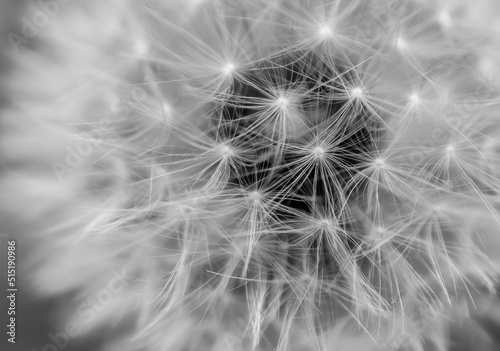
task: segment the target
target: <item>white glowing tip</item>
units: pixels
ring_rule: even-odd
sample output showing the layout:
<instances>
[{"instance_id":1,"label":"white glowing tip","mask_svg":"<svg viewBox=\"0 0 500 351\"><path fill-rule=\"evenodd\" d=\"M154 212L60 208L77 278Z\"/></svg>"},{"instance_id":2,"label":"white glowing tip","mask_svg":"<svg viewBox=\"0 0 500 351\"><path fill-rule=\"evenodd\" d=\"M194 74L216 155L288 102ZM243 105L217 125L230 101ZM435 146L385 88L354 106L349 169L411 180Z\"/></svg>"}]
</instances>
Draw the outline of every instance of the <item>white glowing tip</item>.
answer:
<instances>
[{"instance_id":1,"label":"white glowing tip","mask_svg":"<svg viewBox=\"0 0 500 351\"><path fill-rule=\"evenodd\" d=\"M397 45L398 49L402 50L406 47L406 43L404 39L400 36L399 35L396 42L396 47Z\"/></svg>"},{"instance_id":2,"label":"white glowing tip","mask_svg":"<svg viewBox=\"0 0 500 351\"><path fill-rule=\"evenodd\" d=\"M445 27L447 28L451 26L451 19L448 13L444 12L442 12L438 15L438 19L441 24Z\"/></svg>"},{"instance_id":3,"label":"white glowing tip","mask_svg":"<svg viewBox=\"0 0 500 351\"><path fill-rule=\"evenodd\" d=\"M361 88L357 87L358 88L354 88L351 92L352 96L357 98L361 98L363 94L363 90Z\"/></svg>"},{"instance_id":4,"label":"white glowing tip","mask_svg":"<svg viewBox=\"0 0 500 351\"><path fill-rule=\"evenodd\" d=\"M137 40L135 44L135 48L136 52L140 55L143 55L147 53L148 49L148 44L142 40Z\"/></svg>"},{"instance_id":5,"label":"white glowing tip","mask_svg":"<svg viewBox=\"0 0 500 351\"><path fill-rule=\"evenodd\" d=\"M168 114L172 113L172 106L166 102L164 102L162 106L164 114L165 114L169 115Z\"/></svg>"},{"instance_id":6,"label":"white glowing tip","mask_svg":"<svg viewBox=\"0 0 500 351\"><path fill-rule=\"evenodd\" d=\"M235 66L233 64L229 63L223 68L223 73L226 75L231 75L233 72L235 68Z\"/></svg>"},{"instance_id":7,"label":"white glowing tip","mask_svg":"<svg viewBox=\"0 0 500 351\"><path fill-rule=\"evenodd\" d=\"M319 222L320 226L323 228L327 229L332 227L333 225L331 224L333 224L330 220L326 219L321 219Z\"/></svg>"},{"instance_id":8,"label":"white glowing tip","mask_svg":"<svg viewBox=\"0 0 500 351\"><path fill-rule=\"evenodd\" d=\"M374 162L374 164L377 166L381 166L379 167L385 166L385 161L383 159L379 158L377 158Z\"/></svg>"},{"instance_id":9,"label":"white glowing tip","mask_svg":"<svg viewBox=\"0 0 500 351\"><path fill-rule=\"evenodd\" d=\"M286 97L279 97L276 102L276 103L278 106L283 108L287 106L288 103L288 99L284 98Z\"/></svg>"},{"instance_id":10,"label":"white glowing tip","mask_svg":"<svg viewBox=\"0 0 500 351\"><path fill-rule=\"evenodd\" d=\"M487 75L489 74L496 69L496 64L494 60L490 57L482 57L479 63L479 68L483 73Z\"/></svg>"},{"instance_id":11,"label":"white glowing tip","mask_svg":"<svg viewBox=\"0 0 500 351\"><path fill-rule=\"evenodd\" d=\"M323 148L319 147L316 147L313 151L313 152L316 157L320 157L324 155L325 152Z\"/></svg>"},{"instance_id":12,"label":"white glowing tip","mask_svg":"<svg viewBox=\"0 0 500 351\"><path fill-rule=\"evenodd\" d=\"M325 25L320 28L319 33L320 37L323 38L330 37L332 34L331 29L326 25Z\"/></svg>"},{"instance_id":13,"label":"white glowing tip","mask_svg":"<svg viewBox=\"0 0 500 351\"><path fill-rule=\"evenodd\" d=\"M417 104L418 103L420 99L418 95L415 93L410 96L410 100L413 104Z\"/></svg>"},{"instance_id":14,"label":"white glowing tip","mask_svg":"<svg viewBox=\"0 0 500 351\"><path fill-rule=\"evenodd\" d=\"M220 152L222 156L226 157L230 156L234 154L233 150L230 146L226 145L221 145L219 148L219 152Z\"/></svg>"},{"instance_id":15,"label":"white glowing tip","mask_svg":"<svg viewBox=\"0 0 500 351\"><path fill-rule=\"evenodd\" d=\"M262 196L261 195L258 191L254 191L249 194L249 199L253 201L260 201Z\"/></svg>"},{"instance_id":16,"label":"white glowing tip","mask_svg":"<svg viewBox=\"0 0 500 351\"><path fill-rule=\"evenodd\" d=\"M448 153L453 153L455 149L453 149L455 148L451 145L446 148L446 149Z\"/></svg>"}]
</instances>

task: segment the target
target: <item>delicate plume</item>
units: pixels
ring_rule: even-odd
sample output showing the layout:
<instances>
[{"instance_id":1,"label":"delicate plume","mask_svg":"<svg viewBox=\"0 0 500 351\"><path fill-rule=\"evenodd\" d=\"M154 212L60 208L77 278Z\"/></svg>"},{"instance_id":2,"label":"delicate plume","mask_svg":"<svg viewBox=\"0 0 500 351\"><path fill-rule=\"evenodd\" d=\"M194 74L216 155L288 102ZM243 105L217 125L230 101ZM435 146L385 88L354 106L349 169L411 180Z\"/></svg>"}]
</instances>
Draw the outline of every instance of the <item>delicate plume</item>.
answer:
<instances>
[{"instance_id":1,"label":"delicate plume","mask_svg":"<svg viewBox=\"0 0 500 351\"><path fill-rule=\"evenodd\" d=\"M7 102L2 109L2 212L19 239L32 241L28 282L40 298L60 297L71 306L58 313L59 327L74 323L79 327L78 335L67 335L68 344L74 345L106 329L102 350L279 350L456 350L458 323L475 323L485 349L499 347L487 327L500 315L492 297L498 292L500 236L500 132L498 27L492 25L500 12L490 1L358 0L224 0L64 1L27 2L16 12L23 20L10 25L2 60L11 68L2 78Z\"/></svg>"}]
</instances>

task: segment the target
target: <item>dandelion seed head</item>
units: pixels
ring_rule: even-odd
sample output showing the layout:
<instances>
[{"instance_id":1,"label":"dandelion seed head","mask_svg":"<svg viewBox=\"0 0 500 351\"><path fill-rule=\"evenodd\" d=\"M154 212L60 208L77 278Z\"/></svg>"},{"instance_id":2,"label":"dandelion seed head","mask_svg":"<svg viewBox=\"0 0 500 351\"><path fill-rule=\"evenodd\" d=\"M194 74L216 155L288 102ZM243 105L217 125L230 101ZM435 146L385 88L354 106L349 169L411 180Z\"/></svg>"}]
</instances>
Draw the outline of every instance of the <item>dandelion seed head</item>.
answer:
<instances>
[{"instance_id":1,"label":"dandelion seed head","mask_svg":"<svg viewBox=\"0 0 500 351\"><path fill-rule=\"evenodd\" d=\"M290 103L290 99L284 96L280 96L276 99L275 104L275 106L279 108L280 110L284 111L289 107Z\"/></svg>"},{"instance_id":2,"label":"dandelion seed head","mask_svg":"<svg viewBox=\"0 0 500 351\"><path fill-rule=\"evenodd\" d=\"M355 98L362 98L363 94L363 89L359 87L357 87L351 90L351 95Z\"/></svg>"},{"instance_id":3,"label":"dandelion seed head","mask_svg":"<svg viewBox=\"0 0 500 351\"><path fill-rule=\"evenodd\" d=\"M232 156L236 153L235 152L234 148L229 145L227 145L226 143L224 144L219 145L218 150L220 154L223 158L227 158Z\"/></svg>"},{"instance_id":4,"label":"dandelion seed head","mask_svg":"<svg viewBox=\"0 0 500 351\"><path fill-rule=\"evenodd\" d=\"M134 47L137 54L142 56L143 55L147 54L148 50L149 50L149 46L146 41L145 41L142 39L136 39L135 43L135 47Z\"/></svg>"},{"instance_id":5,"label":"dandelion seed head","mask_svg":"<svg viewBox=\"0 0 500 351\"><path fill-rule=\"evenodd\" d=\"M223 74L227 76L231 76L233 73L235 69L235 65L232 63L227 63L223 68L222 70Z\"/></svg>"},{"instance_id":6,"label":"dandelion seed head","mask_svg":"<svg viewBox=\"0 0 500 351\"><path fill-rule=\"evenodd\" d=\"M313 154L314 154L316 158L322 158L324 156L325 152L324 148L320 147L316 147L315 149L314 147Z\"/></svg>"},{"instance_id":7,"label":"dandelion seed head","mask_svg":"<svg viewBox=\"0 0 500 351\"><path fill-rule=\"evenodd\" d=\"M483 81L474 77L476 69L490 78L498 65L496 48L488 48L483 32L470 32L456 26L455 12L438 12L432 0L416 0L390 7L375 23L364 16L378 13L378 1L155 1L131 1L141 14L130 13L127 1L98 2L100 6L118 10L101 16L104 24L118 17L115 27L140 25L129 42L114 34L106 38L57 29L65 14L52 18L52 24L31 39L30 50L37 50L39 40L55 52L72 52L71 48L92 48L87 57L82 49L77 60L103 84L104 113L97 112L92 80L75 79L72 60L46 60L47 70L38 68L26 55L13 65L13 78L25 77L26 96L45 95L11 115L36 116L35 124L8 117L4 122L14 131L7 158L29 145L19 131L47 133L42 137L51 142L55 134L66 137L38 158L32 155L44 146L38 143L24 156L32 162L46 161L53 150L72 150L62 158L65 181L45 187L45 176L32 181L56 206L39 196L42 231L66 242L74 233L62 229L79 227L80 221L103 238L96 251L109 267L125 266L138 275L115 300L120 314L127 306L138 305L135 333L147 329L127 350L177 350L222 349L220 337L227 326L242 317L242 334L251 329L253 349L287 350L314 332L309 349L324 351L341 344L346 349L376 349L357 342L362 332L382 346L387 342L384 330L399 331L397 324L430 300L437 305L442 291L464 280L491 286L493 267L476 243L489 242L476 218L498 218L499 168L498 142L497 95L486 94ZM101 130L102 143L93 143L91 155L84 156L85 150L68 146L66 125L80 125L89 116L89 105L98 117L113 113L116 130ZM143 84L148 98L122 106L127 87ZM16 191L12 198L25 198L18 213L29 212L28 222L35 217L31 208L34 191ZM90 188L96 171L94 154L106 162L99 171L106 179L98 184L100 191ZM96 266L102 276L102 263L85 246L82 267ZM25 128L47 120L34 113L41 107L52 114L49 128ZM438 327L435 335L419 329L423 339L447 341ZM107 32L91 18L87 30L106 37ZM81 195L77 206L69 206L62 192ZM249 346L243 336L227 347L235 350ZM82 279L66 291L74 292L94 279ZM49 82L32 92L32 81ZM466 206L458 207L451 197L463 198ZM24 166L14 172L35 177ZM442 283L439 290L427 284L428 279ZM45 213L57 214L57 221L45 219ZM469 108L470 96L477 102L477 109ZM95 207L95 215L77 211ZM52 134L55 120L65 121ZM69 109L64 108L50 100L67 102ZM411 347L422 348L419 337ZM235 312L229 300L242 309ZM6 160L15 167L23 162ZM142 292L152 295L145 303ZM93 7L82 1L75 6ZM52 85L53 75L62 82ZM115 43L126 48L114 51ZM13 91L22 87L17 79ZM116 112L126 106L127 114Z\"/></svg>"},{"instance_id":8,"label":"dandelion seed head","mask_svg":"<svg viewBox=\"0 0 500 351\"><path fill-rule=\"evenodd\" d=\"M328 228L331 226L331 222L329 220L325 219L321 219L319 222L321 227Z\"/></svg>"},{"instance_id":9,"label":"dandelion seed head","mask_svg":"<svg viewBox=\"0 0 500 351\"><path fill-rule=\"evenodd\" d=\"M326 24L320 27L318 33L319 37L324 40L332 36L332 31L330 27Z\"/></svg>"},{"instance_id":10,"label":"dandelion seed head","mask_svg":"<svg viewBox=\"0 0 500 351\"><path fill-rule=\"evenodd\" d=\"M284 109L288 106L289 102L289 99L283 96L281 96L276 100L276 104L279 108Z\"/></svg>"},{"instance_id":11,"label":"dandelion seed head","mask_svg":"<svg viewBox=\"0 0 500 351\"><path fill-rule=\"evenodd\" d=\"M251 192L248 195L248 199L252 202L260 202L262 199L262 193L259 191L256 190Z\"/></svg>"},{"instance_id":12,"label":"dandelion seed head","mask_svg":"<svg viewBox=\"0 0 500 351\"><path fill-rule=\"evenodd\" d=\"M331 218L321 218L318 220L318 224L319 228L326 230L332 230L336 228L337 226L337 222L335 219Z\"/></svg>"},{"instance_id":13,"label":"dandelion seed head","mask_svg":"<svg viewBox=\"0 0 500 351\"><path fill-rule=\"evenodd\" d=\"M452 20L449 14L450 13L444 12L446 11L441 11L438 15L438 20L444 28L450 28L452 24Z\"/></svg>"},{"instance_id":14,"label":"dandelion seed head","mask_svg":"<svg viewBox=\"0 0 500 351\"><path fill-rule=\"evenodd\" d=\"M386 164L385 160L381 158L378 158L374 160L374 165L377 167L381 168L386 166Z\"/></svg>"},{"instance_id":15,"label":"dandelion seed head","mask_svg":"<svg viewBox=\"0 0 500 351\"><path fill-rule=\"evenodd\" d=\"M169 115L173 112L173 108L172 105L167 102L163 102L162 105L163 113L167 115Z\"/></svg>"},{"instance_id":16,"label":"dandelion seed head","mask_svg":"<svg viewBox=\"0 0 500 351\"><path fill-rule=\"evenodd\" d=\"M163 122L167 124L165 125L170 125L174 120L174 108L169 102L165 101L164 100L161 104L161 111L163 118Z\"/></svg>"},{"instance_id":17,"label":"dandelion seed head","mask_svg":"<svg viewBox=\"0 0 500 351\"><path fill-rule=\"evenodd\" d=\"M396 46L400 51L404 51L406 48L407 44L404 38L400 35L398 35L398 37L396 39Z\"/></svg>"},{"instance_id":18,"label":"dandelion seed head","mask_svg":"<svg viewBox=\"0 0 500 351\"><path fill-rule=\"evenodd\" d=\"M412 105L416 105L419 104L420 100L420 98L418 94L416 93L412 93L414 94L411 94L409 98L410 102Z\"/></svg>"}]
</instances>

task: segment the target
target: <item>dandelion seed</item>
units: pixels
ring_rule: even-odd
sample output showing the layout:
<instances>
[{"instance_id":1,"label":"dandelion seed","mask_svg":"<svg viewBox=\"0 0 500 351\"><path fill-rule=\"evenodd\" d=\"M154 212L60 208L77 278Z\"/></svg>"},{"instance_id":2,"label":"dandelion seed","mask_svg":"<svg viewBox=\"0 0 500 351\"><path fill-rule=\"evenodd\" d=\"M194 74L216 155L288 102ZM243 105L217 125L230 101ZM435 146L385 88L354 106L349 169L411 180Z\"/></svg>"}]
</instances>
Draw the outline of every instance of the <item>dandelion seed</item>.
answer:
<instances>
[{"instance_id":1,"label":"dandelion seed","mask_svg":"<svg viewBox=\"0 0 500 351\"><path fill-rule=\"evenodd\" d=\"M147 43L143 40L141 39L137 39L135 43L135 50L137 54L142 56L148 53L149 47Z\"/></svg>"},{"instance_id":2,"label":"dandelion seed","mask_svg":"<svg viewBox=\"0 0 500 351\"><path fill-rule=\"evenodd\" d=\"M282 96L280 96L276 101L276 105L282 109L286 109L289 103L289 100L286 98Z\"/></svg>"},{"instance_id":3,"label":"dandelion seed","mask_svg":"<svg viewBox=\"0 0 500 351\"><path fill-rule=\"evenodd\" d=\"M354 98L359 99L361 99L363 96L363 90L360 88L358 87L351 90L351 94Z\"/></svg>"},{"instance_id":4,"label":"dandelion seed","mask_svg":"<svg viewBox=\"0 0 500 351\"><path fill-rule=\"evenodd\" d=\"M258 191L253 191L248 194L248 196L249 200L253 202L260 202L262 199L262 194Z\"/></svg>"},{"instance_id":5,"label":"dandelion seed","mask_svg":"<svg viewBox=\"0 0 500 351\"><path fill-rule=\"evenodd\" d=\"M417 104L420 102L420 98L418 94L414 93L415 94L410 95L410 99L411 103L416 105Z\"/></svg>"},{"instance_id":6,"label":"dandelion seed","mask_svg":"<svg viewBox=\"0 0 500 351\"><path fill-rule=\"evenodd\" d=\"M321 39L327 39L327 38L332 36L332 32L329 26L327 25L325 25L321 27L318 32Z\"/></svg>"},{"instance_id":7,"label":"dandelion seed","mask_svg":"<svg viewBox=\"0 0 500 351\"><path fill-rule=\"evenodd\" d=\"M321 219L319 222L320 226L323 228L331 228L332 226L332 222L330 220L326 219Z\"/></svg>"},{"instance_id":8,"label":"dandelion seed","mask_svg":"<svg viewBox=\"0 0 500 351\"><path fill-rule=\"evenodd\" d=\"M449 303L452 310L458 304L449 297L459 293L472 301L470 290L482 298L497 288L500 214L499 93L493 83L499 56L492 30L466 21L473 9L478 14L484 1L437 4L431 0L384 1L178 0L79 1L51 19L51 24L32 38L24 53L1 53L9 72L2 81L6 87L1 122L3 141L9 152L1 152L9 171L1 176L4 217L19 223L30 223L40 235L40 250L33 250L33 285L52 297L85 296L118 287L115 274L110 285L109 270L121 267L134 274L81 337L130 321L127 333L111 333L102 348L132 350L219 350L224 348L262 350L373 350L388 347L395 334L403 333L416 311L439 317L432 328L418 328L409 342L391 346L419 350L428 347L447 350L456 325L472 321L481 311L454 318L436 307ZM55 177L43 173L47 160L53 161ZM100 141L87 139L71 137L83 131L84 135L101 135ZM125 28L137 28L129 41L122 38ZM45 18L26 13L39 28ZM481 323L473 323L482 339L487 334ZM113 120L113 128L105 128L98 120ZM235 332L229 346L224 337Z\"/></svg>"},{"instance_id":9,"label":"dandelion seed","mask_svg":"<svg viewBox=\"0 0 500 351\"><path fill-rule=\"evenodd\" d=\"M223 144L219 147L219 151L223 158L225 158L230 157L234 155L234 151L229 145Z\"/></svg>"},{"instance_id":10,"label":"dandelion seed","mask_svg":"<svg viewBox=\"0 0 500 351\"><path fill-rule=\"evenodd\" d=\"M447 12L443 11L438 14L438 19L442 26L446 28L450 28L452 24L452 21L450 16Z\"/></svg>"},{"instance_id":11,"label":"dandelion seed","mask_svg":"<svg viewBox=\"0 0 500 351\"><path fill-rule=\"evenodd\" d=\"M318 158L320 158L324 156L325 152L325 150L324 149L320 147L316 147L313 151L314 155Z\"/></svg>"},{"instance_id":12,"label":"dandelion seed","mask_svg":"<svg viewBox=\"0 0 500 351\"><path fill-rule=\"evenodd\" d=\"M378 158L374 160L374 165L377 167L385 167L386 165L385 160L381 158Z\"/></svg>"},{"instance_id":13,"label":"dandelion seed","mask_svg":"<svg viewBox=\"0 0 500 351\"><path fill-rule=\"evenodd\" d=\"M396 40L396 47L401 51L402 51L406 50L407 46L407 44L404 38L400 35L399 35Z\"/></svg>"},{"instance_id":14,"label":"dandelion seed","mask_svg":"<svg viewBox=\"0 0 500 351\"><path fill-rule=\"evenodd\" d=\"M228 76L232 75L235 69L235 67L232 63L228 63L223 69L223 73Z\"/></svg>"},{"instance_id":15,"label":"dandelion seed","mask_svg":"<svg viewBox=\"0 0 500 351\"><path fill-rule=\"evenodd\" d=\"M172 105L167 102L163 102L162 104L163 114L169 118L170 118L173 112L173 108Z\"/></svg>"}]
</instances>

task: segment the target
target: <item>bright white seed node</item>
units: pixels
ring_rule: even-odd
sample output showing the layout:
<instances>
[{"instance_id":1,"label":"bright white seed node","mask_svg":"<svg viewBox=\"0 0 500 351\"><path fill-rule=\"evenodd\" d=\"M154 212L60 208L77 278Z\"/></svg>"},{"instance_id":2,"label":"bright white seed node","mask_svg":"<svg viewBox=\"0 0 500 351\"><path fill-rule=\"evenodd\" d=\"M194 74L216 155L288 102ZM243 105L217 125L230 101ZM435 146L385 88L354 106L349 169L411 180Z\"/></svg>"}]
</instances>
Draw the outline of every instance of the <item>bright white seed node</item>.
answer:
<instances>
[{"instance_id":1,"label":"bright white seed node","mask_svg":"<svg viewBox=\"0 0 500 351\"><path fill-rule=\"evenodd\" d=\"M399 50L404 50L406 46L406 41L400 36L399 35L396 41L396 45Z\"/></svg>"},{"instance_id":2,"label":"bright white seed node","mask_svg":"<svg viewBox=\"0 0 500 351\"><path fill-rule=\"evenodd\" d=\"M138 39L135 43L135 49L136 53L140 55L144 55L147 53L148 49L148 45L145 41Z\"/></svg>"},{"instance_id":3,"label":"bright white seed node","mask_svg":"<svg viewBox=\"0 0 500 351\"><path fill-rule=\"evenodd\" d=\"M320 28L319 33L320 38L325 39L332 36L332 32L328 25L324 25Z\"/></svg>"},{"instance_id":4,"label":"bright white seed node","mask_svg":"<svg viewBox=\"0 0 500 351\"><path fill-rule=\"evenodd\" d=\"M224 65L222 72L223 70L224 75L232 75L235 69L235 67L232 63L228 63L225 67Z\"/></svg>"},{"instance_id":5,"label":"bright white seed node","mask_svg":"<svg viewBox=\"0 0 500 351\"><path fill-rule=\"evenodd\" d=\"M323 148L319 147L317 147L313 150L313 155L314 153L315 157L319 158L323 156L325 152Z\"/></svg>"},{"instance_id":6,"label":"bright white seed node","mask_svg":"<svg viewBox=\"0 0 500 351\"><path fill-rule=\"evenodd\" d=\"M249 200L253 202L260 202L262 198L262 195L257 191L252 191L248 196Z\"/></svg>"},{"instance_id":7,"label":"bright white seed node","mask_svg":"<svg viewBox=\"0 0 500 351\"><path fill-rule=\"evenodd\" d=\"M163 121L168 124L172 122L173 111L173 107L167 102L163 102L162 105L162 114L164 119Z\"/></svg>"},{"instance_id":8,"label":"bright white seed node","mask_svg":"<svg viewBox=\"0 0 500 351\"><path fill-rule=\"evenodd\" d=\"M455 149L454 146L450 145L448 147L447 145L446 151L450 154L454 153Z\"/></svg>"},{"instance_id":9,"label":"bright white seed node","mask_svg":"<svg viewBox=\"0 0 500 351\"><path fill-rule=\"evenodd\" d=\"M363 90L361 88L357 87L357 88L352 89L351 94L353 97L357 98L361 98L363 94Z\"/></svg>"},{"instance_id":10,"label":"bright white seed node","mask_svg":"<svg viewBox=\"0 0 500 351\"><path fill-rule=\"evenodd\" d=\"M169 103L165 102L162 104L163 112L163 113L168 115L172 113L172 107Z\"/></svg>"},{"instance_id":11,"label":"bright white seed node","mask_svg":"<svg viewBox=\"0 0 500 351\"><path fill-rule=\"evenodd\" d=\"M451 27L452 22L451 19L451 18L448 13L443 11L438 16L438 20L441 24L443 27L447 28Z\"/></svg>"},{"instance_id":12,"label":"bright white seed node","mask_svg":"<svg viewBox=\"0 0 500 351\"><path fill-rule=\"evenodd\" d=\"M320 220L319 221L319 227L326 230L335 228L335 222L332 220L325 218Z\"/></svg>"},{"instance_id":13,"label":"bright white seed node","mask_svg":"<svg viewBox=\"0 0 500 351\"><path fill-rule=\"evenodd\" d=\"M276 101L276 105L281 108L286 108L287 104L288 106L289 100L284 97L279 97Z\"/></svg>"},{"instance_id":14,"label":"bright white seed node","mask_svg":"<svg viewBox=\"0 0 500 351\"><path fill-rule=\"evenodd\" d=\"M385 165L385 161L383 159L379 158L378 158L374 160L374 165L378 167L384 167Z\"/></svg>"},{"instance_id":15,"label":"bright white seed node","mask_svg":"<svg viewBox=\"0 0 500 351\"><path fill-rule=\"evenodd\" d=\"M233 148L225 144L219 146L219 150L218 150L221 155L225 158L230 157L235 154Z\"/></svg>"},{"instance_id":16,"label":"bright white seed node","mask_svg":"<svg viewBox=\"0 0 500 351\"><path fill-rule=\"evenodd\" d=\"M415 93L410 96L410 100L412 104L418 104L420 100L420 96L419 98L418 94Z\"/></svg>"}]
</instances>

